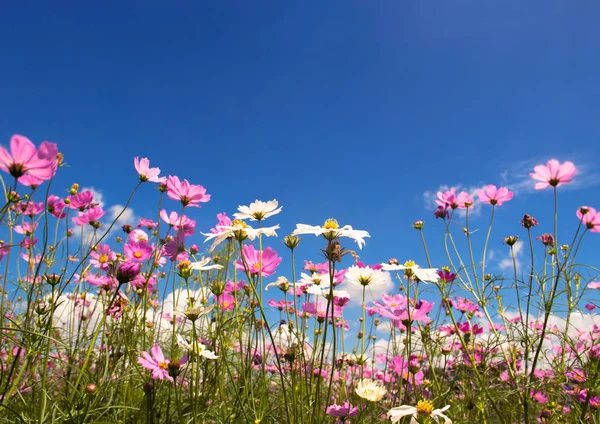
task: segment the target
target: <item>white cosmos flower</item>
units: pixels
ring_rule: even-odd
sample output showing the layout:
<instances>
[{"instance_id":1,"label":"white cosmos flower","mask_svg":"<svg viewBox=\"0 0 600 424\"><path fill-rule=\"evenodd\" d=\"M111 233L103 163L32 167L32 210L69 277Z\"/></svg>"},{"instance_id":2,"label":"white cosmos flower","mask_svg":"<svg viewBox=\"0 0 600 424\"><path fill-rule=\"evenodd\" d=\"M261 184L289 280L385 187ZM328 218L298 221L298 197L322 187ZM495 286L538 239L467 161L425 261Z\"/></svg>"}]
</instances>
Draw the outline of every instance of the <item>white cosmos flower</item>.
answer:
<instances>
[{"instance_id":1,"label":"white cosmos flower","mask_svg":"<svg viewBox=\"0 0 600 424\"><path fill-rule=\"evenodd\" d=\"M334 219L328 219L323 226L315 226L304 224L297 224L296 227L292 234L295 235L306 234L323 235L326 239L331 240L342 237L348 237L356 241L360 249L365 245L364 238L370 237L370 235L367 231L361 230L354 230L350 225L346 225L340 228L338 222Z\"/></svg>"},{"instance_id":2,"label":"white cosmos flower","mask_svg":"<svg viewBox=\"0 0 600 424\"><path fill-rule=\"evenodd\" d=\"M411 261L407 261L404 265L396 264L398 263L392 264L386 263L382 264L382 269L388 271L404 271L406 274L413 275L423 282L428 283L438 283L440 279L439 275L437 274L438 268L422 268L418 265ZM407 274L407 270L409 271Z\"/></svg>"},{"instance_id":3,"label":"white cosmos flower","mask_svg":"<svg viewBox=\"0 0 600 424\"><path fill-rule=\"evenodd\" d=\"M219 232L209 234L201 233L206 236L205 242L214 239L214 241L210 248L211 253L221 242L231 237L234 238L238 237L241 240L247 238L253 240L261 234L269 237L272 236L277 236L276 230L280 228L279 225L271 227L265 227L257 229L250 227L244 222L236 218L229 226L218 226Z\"/></svg>"},{"instance_id":4,"label":"white cosmos flower","mask_svg":"<svg viewBox=\"0 0 600 424\"><path fill-rule=\"evenodd\" d=\"M346 281L363 286L383 284L386 282L385 274L379 269L375 270L368 266L361 268L355 265L353 265L347 269L345 276Z\"/></svg>"},{"instance_id":5,"label":"white cosmos flower","mask_svg":"<svg viewBox=\"0 0 600 424\"><path fill-rule=\"evenodd\" d=\"M281 289L283 291L287 291L290 285L290 283L288 279L283 276L280 276L276 281L265 286L265 291L269 289L271 287L277 287Z\"/></svg>"},{"instance_id":6,"label":"white cosmos flower","mask_svg":"<svg viewBox=\"0 0 600 424\"><path fill-rule=\"evenodd\" d=\"M362 379L358 384L356 388L356 394L360 397L366 400L373 402L377 402L381 400L384 396L386 394L387 390L380 381L368 379Z\"/></svg>"},{"instance_id":7,"label":"white cosmos flower","mask_svg":"<svg viewBox=\"0 0 600 424\"><path fill-rule=\"evenodd\" d=\"M433 409L433 405L428 400L422 400L418 402L416 407L414 406L404 405L393 408L387 412L387 416L391 421L393 423L398 423L402 418L410 416L411 418L411 424L418 424L417 417L422 416L429 417L439 424L441 419L443 419L443 424L452 424L452 420L442 413L450 408L450 404L441 409Z\"/></svg>"},{"instance_id":8,"label":"white cosmos flower","mask_svg":"<svg viewBox=\"0 0 600 424\"><path fill-rule=\"evenodd\" d=\"M194 353L207 359L218 359L218 356L215 355L214 352L207 350L205 345L199 342L196 343L195 350L193 344L189 343L182 335L177 334L177 342L179 346L183 349Z\"/></svg>"},{"instance_id":9,"label":"white cosmos flower","mask_svg":"<svg viewBox=\"0 0 600 424\"><path fill-rule=\"evenodd\" d=\"M201 271L205 271L215 269L222 269L223 267L224 266L218 264L208 265L212 258L208 257L208 258L203 257L200 261L192 263L190 266L191 269Z\"/></svg>"},{"instance_id":10,"label":"white cosmos flower","mask_svg":"<svg viewBox=\"0 0 600 424\"><path fill-rule=\"evenodd\" d=\"M279 213L282 209L282 207L278 207L278 203L276 199L266 202L261 201L257 200L248 206L238 206L238 213L234 213L233 216L237 219L245 219L256 220L260 221L267 218L275 215Z\"/></svg>"}]
</instances>

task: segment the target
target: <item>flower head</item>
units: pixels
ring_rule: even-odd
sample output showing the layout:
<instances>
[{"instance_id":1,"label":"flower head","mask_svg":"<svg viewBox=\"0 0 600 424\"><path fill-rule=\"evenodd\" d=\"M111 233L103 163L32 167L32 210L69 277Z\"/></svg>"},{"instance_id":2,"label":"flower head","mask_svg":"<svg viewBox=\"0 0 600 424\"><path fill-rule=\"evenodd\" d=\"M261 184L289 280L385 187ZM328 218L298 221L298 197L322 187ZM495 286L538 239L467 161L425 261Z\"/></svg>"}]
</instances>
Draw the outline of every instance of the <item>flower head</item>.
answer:
<instances>
[{"instance_id":1,"label":"flower head","mask_svg":"<svg viewBox=\"0 0 600 424\"><path fill-rule=\"evenodd\" d=\"M501 206L505 202L510 201L513 197L514 193L508 190L508 188L504 187L497 188L495 185L488 185L483 189L479 189L477 193L481 202L486 203L492 205L496 205Z\"/></svg>"},{"instance_id":2,"label":"flower head","mask_svg":"<svg viewBox=\"0 0 600 424\"><path fill-rule=\"evenodd\" d=\"M260 275L262 273L262 277L268 277L274 274L277 267L281 262L282 258L278 256L276 251L269 247L261 252L260 250L256 250L252 245L244 245L242 249L245 262L241 260L236 261L236 269L247 272L252 276ZM262 257L262 264L261 261L261 255Z\"/></svg>"},{"instance_id":3,"label":"flower head","mask_svg":"<svg viewBox=\"0 0 600 424\"><path fill-rule=\"evenodd\" d=\"M145 182L149 181L154 182L162 183L166 181L166 177L157 177L160 173L160 168L150 168L148 158L139 159L139 157L134 157L134 164L135 168L139 175L140 181Z\"/></svg>"},{"instance_id":4,"label":"flower head","mask_svg":"<svg viewBox=\"0 0 600 424\"><path fill-rule=\"evenodd\" d=\"M260 221L267 218L275 215L279 213L282 209L282 207L278 207L278 203L276 199L269 201L265 202L257 200L248 206L239 206L238 209L239 212L234 214L235 219L247 219Z\"/></svg>"},{"instance_id":5,"label":"flower head","mask_svg":"<svg viewBox=\"0 0 600 424\"><path fill-rule=\"evenodd\" d=\"M403 417L411 417L411 424L418 424L417 418L422 417L427 417L439 424L442 418L444 424L452 424L452 421L443 413L450 408L450 404L441 409L434 409L433 405L427 400L420 400L416 406L403 405L398 407L393 408L386 414L392 423L398 423Z\"/></svg>"},{"instance_id":6,"label":"flower head","mask_svg":"<svg viewBox=\"0 0 600 424\"><path fill-rule=\"evenodd\" d=\"M387 391L386 389L380 381L368 379L362 379L358 384L356 388L356 394L360 397L368 401L373 402L377 402L381 400L385 395Z\"/></svg>"},{"instance_id":7,"label":"flower head","mask_svg":"<svg viewBox=\"0 0 600 424\"><path fill-rule=\"evenodd\" d=\"M531 178L541 182L535 183L535 190L541 190L550 186L557 187L563 184L571 182L573 178L578 172L578 170L572 162L567 161L562 164L557 159L550 159L546 165L536 165L533 173L530 173Z\"/></svg>"},{"instance_id":8,"label":"flower head","mask_svg":"<svg viewBox=\"0 0 600 424\"><path fill-rule=\"evenodd\" d=\"M166 184L167 194L170 199L182 201L181 202L183 206L187 206L200 207L199 203L205 203L209 201L211 196L206 193L206 189L200 185L193 185L184 179L182 183L177 176L168 176Z\"/></svg>"},{"instance_id":9,"label":"flower head","mask_svg":"<svg viewBox=\"0 0 600 424\"><path fill-rule=\"evenodd\" d=\"M451 189L444 192L438 192L437 195L438 199L436 201L438 207L456 209L465 209L473 205L473 197L472 199L466 191L462 191L456 195L456 188L452 187Z\"/></svg>"},{"instance_id":10,"label":"flower head","mask_svg":"<svg viewBox=\"0 0 600 424\"><path fill-rule=\"evenodd\" d=\"M577 210L576 214L579 219L584 226L592 232L600 232L600 213L593 208L589 207L581 207Z\"/></svg>"},{"instance_id":11,"label":"flower head","mask_svg":"<svg viewBox=\"0 0 600 424\"><path fill-rule=\"evenodd\" d=\"M294 235L307 234L313 234L317 236L321 235L330 241L342 237L348 237L356 241L360 249L365 245L364 239L370 237L370 235L367 231L361 230L354 230L350 225L346 225L341 228L335 219L331 218L326 220L323 226L315 226L304 224L297 224L296 227L292 234Z\"/></svg>"},{"instance_id":12,"label":"flower head","mask_svg":"<svg viewBox=\"0 0 600 424\"><path fill-rule=\"evenodd\" d=\"M36 149L35 145L26 137L19 135L13 135L10 144L10 154L4 147L0 146L0 169L9 173L23 184L29 186L37 186L43 181L51 179L54 175L58 166L58 150L56 144L45 141L41 143L40 147Z\"/></svg>"},{"instance_id":13,"label":"flower head","mask_svg":"<svg viewBox=\"0 0 600 424\"><path fill-rule=\"evenodd\" d=\"M386 271L403 271L407 277L415 277L419 280L426 283L438 283L440 279L437 268L425 269L416 264L412 261L408 261L403 265L397 264L383 263L381 268Z\"/></svg>"},{"instance_id":14,"label":"flower head","mask_svg":"<svg viewBox=\"0 0 600 424\"><path fill-rule=\"evenodd\" d=\"M351 283L356 284L363 286L368 286L373 285L384 284L386 281L386 274L380 269L374 269L369 266L361 267L354 265L347 269L345 276L346 280Z\"/></svg>"}]
</instances>

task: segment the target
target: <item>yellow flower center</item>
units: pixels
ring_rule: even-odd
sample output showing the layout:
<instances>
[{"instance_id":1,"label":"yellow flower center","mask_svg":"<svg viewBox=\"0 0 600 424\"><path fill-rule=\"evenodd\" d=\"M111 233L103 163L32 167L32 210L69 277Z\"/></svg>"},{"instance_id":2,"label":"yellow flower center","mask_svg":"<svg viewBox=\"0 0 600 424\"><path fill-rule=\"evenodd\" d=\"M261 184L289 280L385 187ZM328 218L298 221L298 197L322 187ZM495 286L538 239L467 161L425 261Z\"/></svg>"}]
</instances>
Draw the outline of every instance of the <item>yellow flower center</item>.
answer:
<instances>
[{"instance_id":1,"label":"yellow flower center","mask_svg":"<svg viewBox=\"0 0 600 424\"><path fill-rule=\"evenodd\" d=\"M232 227L241 226L242 228L246 228L250 227L243 221L239 219L236 219L232 221L231 225Z\"/></svg>"},{"instance_id":2,"label":"yellow flower center","mask_svg":"<svg viewBox=\"0 0 600 424\"><path fill-rule=\"evenodd\" d=\"M405 268L406 267L413 267L417 264L414 261L410 260L409 260L404 263Z\"/></svg>"},{"instance_id":3,"label":"yellow flower center","mask_svg":"<svg viewBox=\"0 0 600 424\"><path fill-rule=\"evenodd\" d=\"M102 264L106 263L107 261L108 263L108 256L104 254L102 255L100 255L98 261Z\"/></svg>"},{"instance_id":4,"label":"yellow flower center","mask_svg":"<svg viewBox=\"0 0 600 424\"><path fill-rule=\"evenodd\" d=\"M162 370L167 370L168 368L168 363L166 362L162 362L158 364L159 368L164 369Z\"/></svg>"},{"instance_id":5,"label":"yellow flower center","mask_svg":"<svg viewBox=\"0 0 600 424\"><path fill-rule=\"evenodd\" d=\"M142 253L138 251L136 251L133 255L134 257L139 259L140 258L142 257Z\"/></svg>"},{"instance_id":6,"label":"yellow flower center","mask_svg":"<svg viewBox=\"0 0 600 424\"><path fill-rule=\"evenodd\" d=\"M339 228L339 224L336 219L330 218L326 220L323 226L324 229L337 229Z\"/></svg>"},{"instance_id":7,"label":"yellow flower center","mask_svg":"<svg viewBox=\"0 0 600 424\"><path fill-rule=\"evenodd\" d=\"M416 408L418 413L425 416L430 416L434 409L433 405L427 400L421 400L417 403Z\"/></svg>"}]
</instances>

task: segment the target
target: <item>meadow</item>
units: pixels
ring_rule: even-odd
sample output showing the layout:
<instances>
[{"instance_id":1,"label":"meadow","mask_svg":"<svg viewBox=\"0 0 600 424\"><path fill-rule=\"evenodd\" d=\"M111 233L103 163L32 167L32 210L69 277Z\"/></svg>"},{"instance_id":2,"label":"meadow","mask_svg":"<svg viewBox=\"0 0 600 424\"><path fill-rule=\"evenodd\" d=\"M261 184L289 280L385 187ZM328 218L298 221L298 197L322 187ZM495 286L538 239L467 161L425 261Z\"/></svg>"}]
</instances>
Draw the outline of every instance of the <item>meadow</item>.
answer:
<instances>
[{"instance_id":1,"label":"meadow","mask_svg":"<svg viewBox=\"0 0 600 424\"><path fill-rule=\"evenodd\" d=\"M502 206L514 198L510 188L485 185L475 195L453 188L439 192L429 220L394 224L418 233L422 244L414 246L415 258L390 258L382 251L379 263L364 264L359 253L369 247L369 232L325 215L321 223L298 223L295 228L279 228L277 215L285 212L276 200L256 201L215 217L203 217L202 227L185 214L207 202L219 202L219 194L175 176L162 176L153 159L131 157L132 195L112 221L92 193L77 186L55 188L51 182L67 161L54 143L43 142L37 145L24 136L16 134L0 152L4 200L0 212L0 261L3 299L0 308L0 422L5 423L413 423L600 423L600 327L592 325L600 279L597 264L581 264L577 256L586 249L586 239L600 233L600 213L590 206L559 204L562 189L580 176L575 163L553 159L530 170L532 187L553 192L552 202L544 206L555 213L553 222L539 222L525 211L510 236L493 233L493 224L502 218ZM116 225L141 186L152 185L155 192L154 214L123 225ZM499 273L490 263L488 248L502 241L513 259L508 272ZM480 205L490 224L476 235L483 243L474 243L469 218L475 204ZM321 242L314 262L297 256L298 247L308 238ZM428 236L443 240L445 262L432 263L427 245ZM391 280L394 289L372 301L369 292ZM559 208L561 221L575 223L575 233L559 232ZM202 236L204 245L189 243L191 236ZM527 254L517 261L516 248ZM283 256L290 267L281 266Z\"/></svg>"}]
</instances>

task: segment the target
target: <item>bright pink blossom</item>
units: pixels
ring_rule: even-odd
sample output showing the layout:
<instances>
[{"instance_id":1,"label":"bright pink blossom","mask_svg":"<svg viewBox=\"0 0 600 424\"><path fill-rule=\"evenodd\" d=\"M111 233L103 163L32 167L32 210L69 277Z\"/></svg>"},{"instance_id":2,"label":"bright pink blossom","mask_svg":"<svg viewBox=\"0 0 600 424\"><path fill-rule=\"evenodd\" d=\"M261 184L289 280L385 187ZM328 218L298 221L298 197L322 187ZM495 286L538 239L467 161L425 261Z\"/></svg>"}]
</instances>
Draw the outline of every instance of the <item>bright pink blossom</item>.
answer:
<instances>
[{"instance_id":1,"label":"bright pink blossom","mask_svg":"<svg viewBox=\"0 0 600 424\"><path fill-rule=\"evenodd\" d=\"M90 253L91 258L90 263L94 268L99 268L103 271L108 271L109 267L112 262L116 261L117 257L115 252L113 252L108 244L99 244L96 250Z\"/></svg>"},{"instance_id":2,"label":"bright pink blossom","mask_svg":"<svg viewBox=\"0 0 600 424\"><path fill-rule=\"evenodd\" d=\"M162 380L166 378L170 379L168 370L169 360L165 358L163 353L159 345L155 344L151 349L149 354L146 352L142 352L141 356L138 360L138 363L148 370L152 371L152 378Z\"/></svg>"},{"instance_id":3,"label":"bright pink blossom","mask_svg":"<svg viewBox=\"0 0 600 424\"><path fill-rule=\"evenodd\" d=\"M83 211L87 208L94 206L92 203L94 198L93 192L89 190L86 190L81 192L74 195L68 197L69 201L69 208L74 209L80 209L78 210Z\"/></svg>"},{"instance_id":4,"label":"bright pink blossom","mask_svg":"<svg viewBox=\"0 0 600 424\"><path fill-rule=\"evenodd\" d=\"M145 241L141 241L137 242L131 240L124 245L124 252L127 259L128 260L141 263L144 262L150 258L153 252L153 248Z\"/></svg>"},{"instance_id":5,"label":"bright pink blossom","mask_svg":"<svg viewBox=\"0 0 600 424\"><path fill-rule=\"evenodd\" d=\"M78 212L78 217L71 218L76 225L82 226L86 224L89 224L93 226L98 226L99 224L98 220L103 217L106 213L101 207L97 206L91 208L84 212Z\"/></svg>"},{"instance_id":6,"label":"bright pink blossom","mask_svg":"<svg viewBox=\"0 0 600 424\"><path fill-rule=\"evenodd\" d=\"M185 248L185 236L183 232L178 232L175 238L171 241L165 244L164 249L164 255L172 261L176 260L180 261L188 259L189 255Z\"/></svg>"},{"instance_id":7,"label":"bright pink blossom","mask_svg":"<svg viewBox=\"0 0 600 424\"><path fill-rule=\"evenodd\" d=\"M492 205L496 205L500 206L505 202L510 201L513 197L514 193L508 190L508 188L504 187L497 188L495 185L488 185L483 189L479 189L477 193L481 202L486 203Z\"/></svg>"},{"instance_id":8,"label":"bright pink blossom","mask_svg":"<svg viewBox=\"0 0 600 424\"><path fill-rule=\"evenodd\" d=\"M262 269L262 277L268 277L274 274L277 267L281 262L282 258L278 256L276 251L269 247L262 251L262 267L261 266L261 254L260 250L256 250L252 245L244 245L242 249L245 263L241 260L236 261L236 269L247 272L252 276L256 276L260 274Z\"/></svg>"},{"instance_id":9,"label":"bright pink blossom","mask_svg":"<svg viewBox=\"0 0 600 424\"><path fill-rule=\"evenodd\" d=\"M60 220L66 216L66 212L64 210L66 206L64 200L59 197L54 195L50 195L47 200L47 208L48 212Z\"/></svg>"},{"instance_id":10,"label":"bright pink blossom","mask_svg":"<svg viewBox=\"0 0 600 424\"><path fill-rule=\"evenodd\" d=\"M139 157L134 157L134 164L135 168L139 175L140 181L144 182L148 181L161 183L166 181L166 177L159 177L160 172L160 168L150 168L148 158L139 159Z\"/></svg>"},{"instance_id":11,"label":"bright pink blossom","mask_svg":"<svg viewBox=\"0 0 600 424\"><path fill-rule=\"evenodd\" d=\"M210 229L211 233L216 234L218 234L222 232L222 227L226 227L231 225L232 222L225 212L217 214L217 217L218 221L215 227Z\"/></svg>"},{"instance_id":12,"label":"bright pink blossom","mask_svg":"<svg viewBox=\"0 0 600 424\"><path fill-rule=\"evenodd\" d=\"M204 203L210 201L210 195L206 194L206 189L200 185L192 185L186 180L180 181L178 177L174 176L169 176L167 179L166 186L168 197L172 199L181 201L182 205L187 206L200 207L199 203L203 202Z\"/></svg>"},{"instance_id":13,"label":"bright pink blossom","mask_svg":"<svg viewBox=\"0 0 600 424\"><path fill-rule=\"evenodd\" d=\"M56 144L45 141L41 143L40 147L36 149L35 145L26 137L19 135L15 135L11 138L10 147L10 154L4 147L0 146L0 168L19 180L23 184L29 186L36 186L47 180L51 179L54 175L58 166L58 150Z\"/></svg>"},{"instance_id":14,"label":"bright pink blossom","mask_svg":"<svg viewBox=\"0 0 600 424\"><path fill-rule=\"evenodd\" d=\"M541 182L535 183L535 190L541 190L550 186L557 187L563 184L571 182L573 178L578 172L578 170L572 162L567 161L562 164L556 159L552 159L547 162L547 165L536 165L533 173L530 173L531 178Z\"/></svg>"}]
</instances>

